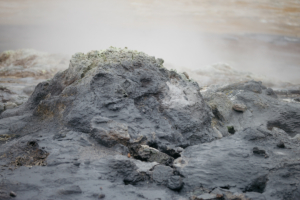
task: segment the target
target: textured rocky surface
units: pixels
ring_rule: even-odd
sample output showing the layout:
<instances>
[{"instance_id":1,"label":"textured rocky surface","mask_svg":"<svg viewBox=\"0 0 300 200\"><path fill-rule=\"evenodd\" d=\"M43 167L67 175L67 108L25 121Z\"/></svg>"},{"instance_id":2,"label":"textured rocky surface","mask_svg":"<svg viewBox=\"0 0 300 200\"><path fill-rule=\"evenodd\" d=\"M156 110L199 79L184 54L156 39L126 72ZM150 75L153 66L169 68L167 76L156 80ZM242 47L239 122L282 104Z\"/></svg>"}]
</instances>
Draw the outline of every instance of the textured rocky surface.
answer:
<instances>
[{"instance_id":1,"label":"textured rocky surface","mask_svg":"<svg viewBox=\"0 0 300 200\"><path fill-rule=\"evenodd\" d=\"M239 200L253 199L296 200L300 195L300 135L300 103L282 101L272 89L264 87L261 82L250 81L223 86L214 86L200 90L198 84L188 79L188 75L180 74L163 68L163 59L156 59L140 52L123 49L111 48L105 51L93 51L87 54L79 53L73 56L68 69L58 73L50 80L39 83L27 102L18 107L4 111L1 115L0 124L0 161L1 169L0 198L5 199L144 199L158 200L211 199ZM233 110L233 105L242 105L247 108L240 112ZM17 196L12 197L10 191Z\"/></svg>"}]
</instances>

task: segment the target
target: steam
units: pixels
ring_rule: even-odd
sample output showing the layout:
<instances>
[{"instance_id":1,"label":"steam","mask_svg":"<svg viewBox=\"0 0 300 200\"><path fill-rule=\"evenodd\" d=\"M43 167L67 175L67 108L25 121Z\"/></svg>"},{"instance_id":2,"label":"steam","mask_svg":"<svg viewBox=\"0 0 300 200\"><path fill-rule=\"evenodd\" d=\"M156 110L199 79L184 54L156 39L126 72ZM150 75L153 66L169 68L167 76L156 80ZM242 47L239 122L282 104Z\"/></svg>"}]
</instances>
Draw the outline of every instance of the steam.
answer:
<instances>
[{"instance_id":1,"label":"steam","mask_svg":"<svg viewBox=\"0 0 300 200\"><path fill-rule=\"evenodd\" d=\"M61 1L55 0L51 1L41 0L2 0L0 4L1 11L0 16L0 51L28 48L51 53L59 53L71 55L77 52L86 52L103 49L113 46L137 50L164 59L167 68L179 71L188 71L189 75L202 85L217 84L224 82L229 82L254 78L266 82L271 86L281 87L292 86L300 83L298 76L300 72L300 40L296 38L266 35L262 37L254 35L236 34L228 34L220 31L214 33L202 32L197 27L201 26L203 30L213 29L212 25L204 24L183 15L190 12L177 12L178 9L186 9L177 5L176 9L171 9L165 4L165 15L160 11L155 10L149 4L131 0L111 0L107 1L95 0L67 0ZM215 63L228 63L219 65L212 65Z\"/></svg>"}]
</instances>

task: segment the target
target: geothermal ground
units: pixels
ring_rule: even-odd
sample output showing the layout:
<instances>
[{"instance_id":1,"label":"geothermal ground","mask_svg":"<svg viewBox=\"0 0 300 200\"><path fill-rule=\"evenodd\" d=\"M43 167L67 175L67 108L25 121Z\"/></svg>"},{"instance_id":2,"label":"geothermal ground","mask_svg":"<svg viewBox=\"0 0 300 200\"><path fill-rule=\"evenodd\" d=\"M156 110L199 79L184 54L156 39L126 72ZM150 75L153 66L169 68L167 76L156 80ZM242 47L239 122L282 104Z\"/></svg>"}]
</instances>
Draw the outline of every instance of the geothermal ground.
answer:
<instances>
[{"instance_id":1,"label":"geothermal ground","mask_svg":"<svg viewBox=\"0 0 300 200\"><path fill-rule=\"evenodd\" d=\"M1 54L1 74L17 86L9 88L6 84L1 88L2 108L0 119L0 137L1 141L0 156L1 173L0 199L121 199L178 200L284 200L288 199L297 200L300 196L300 107L299 90L293 89L274 90L260 81L250 80L231 80L232 83L200 87L198 82L189 78L191 74L165 68L163 59L153 57L141 52L124 49L110 48L103 51L92 51L86 54L78 53L72 56L68 67L63 71L56 72L66 62L65 57L29 52L38 56L28 58L28 51L8 52ZM231 71L230 66L218 65L213 68L225 74ZM40 82L36 87L28 87L24 84L28 78ZM26 67L15 63L16 56L20 62L32 63ZM38 62L52 63L40 70Z\"/></svg>"}]
</instances>

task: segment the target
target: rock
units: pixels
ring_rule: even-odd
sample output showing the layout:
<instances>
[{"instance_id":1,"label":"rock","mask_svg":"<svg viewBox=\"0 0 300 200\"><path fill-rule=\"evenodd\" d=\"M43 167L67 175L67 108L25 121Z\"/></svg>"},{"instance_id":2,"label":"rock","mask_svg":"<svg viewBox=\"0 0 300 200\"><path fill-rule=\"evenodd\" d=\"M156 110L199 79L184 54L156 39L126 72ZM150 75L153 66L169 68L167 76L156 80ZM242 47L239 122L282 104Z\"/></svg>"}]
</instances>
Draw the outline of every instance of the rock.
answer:
<instances>
[{"instance_id":1,"label":"rock","mask_svg":"<svg viewBox=\"0 0 300 200\"><path fill-rule=\"evenodd\" d=\"M183 150L184 149L180 147L176 147L173 145L169 145L171 146L160 146L160 149L159 150L164 153L174 158L175 159L181 156L180 155L180 154Z\"/></svg>"},{"instance_id":2,"label":"rock","mask_svg":"<svg viewBox=\"0 0 300 200\"><path fill-rule=\"evenodd\" d=\"M264 151L266 150L262 150L257 147L254 147L253 149L253 153L257 155L263 156L267 156L266 152Z\"/></svg>"},{"instance_id":3,"label":"rock","mask_svg":"<svg viewBox=\"0 0 300 200\"><path fill-rule=\"evenodd\" d=\"M167 166L161 165L156 165L153 171L152 177L155 182L160 185L167 185L173 173L173 169ZM174 186L178 184L180 182L177 180ZM172 185L173 187L173 183L169 183Z\"/></svg>"},{"instance_id":4,"label":"rock","mask_svg":"<svg viewBox=\"0 0 300 200\"><path fill-rule=\"evenodd\" d=\"M168 180L167 186L172 190L176 190L177 191L181 190L181 189L183 186L183 182L181 177L179 176L171 176Z\"/></svg>"},{"instance_id":5,"label":"rock","mask_svg":"<svg viewBox=\"0 0 300 200\"><path fill-rule=\"evenodd\" d=\"M246 140L252 141L261 139L266 138L266 135L257 129L251 128L246 128L245 130L244 128L242 135L245 137L242 137Z\"/></svg>"},{"instance_id":6,"label":"rock","mask_svg":"<svg viewBox=\"0 0 300 200\"><path fill-rule=\"evenodd\" d=\"M127 146L129 139L130 141L130 136L128 133L128 126L124 124L116 122L107 118L99 117L97 117L92 120L92 126L93 128L92 133L92 137L97 140L101 144L106 146L111 147L117 144L122 144L126 146Z\"/></svg>"},{"instance_id":7,"label":"rock","mask_svg":"<svg viewBox=\"0 0 300 200\"><path fill-rule=\"evenodd\" d=\"M208 91L203 93L204 98L211 108L213 113L216 118L217 119L223 122L228 122L230 119L230 117L232 110L233 103L232 102L228 97L227 95L220 92L216 92L214 91L212 92Z\"/></svg>"},{"instance_id":8,"label":"rock","mask_svg":"<svg viewBox=\"0 0 300 200\"><path fill-rule=\"evenodd\" d=\"M10 194L11 197L16 197L17 196L15 192L11 191Z\"/></svg>"},{"instance_id":9,"label":"rock","mask_svg":"<svg viewBox=\"0 0 300 200\"><path fill-rule=\"evenodd\" d=\"M82 192L81 188L77 185L72 185L74 186L65 187L65 188L58 191L59 194L63 195L67 195L78 194L82 193Z\"/></svg>"},{"instance_id":10,"label":"rock","mask_svg":"<svg viewBox=\"0 0 300 200\"><path fill-rule=\"evenodd\" d=\"M246 82L244 86L243 86L245 90L247 90L257 93L262 93L262 90L267 88L264 88L264 86L262 86L262 82L258 81L260 82L252 81L248 81L250 82Z\"/></svg>"},{"instance_id":11,"label":"rock","mask_svg":"<svg viewBox=\"0 0 300 200\"><path fill-rule=\"evenodd\" d=\"M271 97L278 98L276 94L275 93L272 88L267 88L265 91L266 95L273 96Z\"/></svg>"},{"instance_id":12,"label":"rock","mask_svg":"<svg viewBox=\"0 0 300 200\"><path fill-rule=\"evenodd\" d=\"M189 75L185 72L181 73L184 75L185 75L186 78L189 79Z\"/></svg>"},{"instance_id":13,"label":"rock","mask_svg":"<svg viewBox=\"0 0 300 200\"><path fill-rule=\"evenodd\" d=\"M240 112L244 112L247 108L244 104L234 104L232 108L234 110Z\"/></svg>"},{"instance_id":14,"label":"rock","mask_svg":"<svg viewBox=\"0 0 300 200\"><path fill-rule=\"evenodd\" d=\"M300 98L298 97L299 98L295 98L294 101L299 102L300 102Z\"/></svg>"},{"instance_id":15,"label":"rock","mask_svg":"<svg viewBox=\"0 0 300 200\"><path fill-rule=\"evenodd\" d=\"M284 145L283 141L279 141L277 144L277 147L280 148L285 148L285 143Z\"/></svg>"},{"instance_id":16,"label":"rock","mask_svg":"<svg viewBox=\"0 0 300 200\"><path fill-rule=\"evenodd\" d=\"M98 199L104 199L105 197L105 195L104 194L100 194L98 197Z\"/></svg>"},{"instance_id":17,"label":"rock","mask_svg":"<svg viewBox=\"0 0 300 200\"><path fill-rule=\"evenodd\" d=\"M178 158L175 160L174 159L173 166L178 167L185 167L183 166L187 165L188 162L183 158L180 157Z\"/></svg>"},{"instance_id":18,"label":"rock","mask_svg":"<svg viewBox=\"0 0 300 200\"><path fill-rule=\"evenodd\" d=\"M222 133L215 127L213 127L213 129L215 132L214 136L219 139L223 137Z\"/></svg>"},{"instance_id":19,"label":"rock","mask_svg":"<svg viewBox=\"0 0 300 200\"><path fill-rule=\"evenodd\" d=\"M267 176L268 175L262 175L255 179L246 187L246 191L248 192L252 192L263 193L267 184L268 179Z\"/></svg>"},{"instance_id":20,"label":"rock","mask_svg":"<svg viewBox=\"0 0 300 200\"><path fill-rule=\"evenodd\" d=\"M139 159L144 160L150 162L156 162L161 164L170 165L173 163L174 158L171 157L166 154L161 152L154 148L150 147L147 145L141 145L139 149L138 148L137 156Z\"/></svg>"},{"instance_id":21,"label":"rock","mask_svg":"<svg viewBox=\"0 0 300 200\"><path fill-rule=\"evenodd\" d=\"M88 133L103 145L112 146L118 143L125 145L131 139L135 139L141 135L151 139L154 132L162 132L169 136L159 145L174 144L173 138L177 138L175 144L179 146L191 143L195 144L213 140L213 131L210 126L210 109L204 101L197 83L188 81L175 72L163 68L161 62L143 53L124 49L111 48L105 51L93 51L87 54L78 53L72 57L69 68L63 72L58 73L50 80L41 83L37 86L26 104L25 110L44 120L53 119L63 121L65 126L77 131Z\"/></svg>"},{"instance_id":22,"label":"rock","mask_svg":"<svg viewBox=\"0 0 300 200\"><path fill-rule=\"evenodd\" d=\"M139 160L133 160L133 161L135 164L137 168L136 171L140 173L147 173L147 172L152 170L156 165L159 165L159 163L155 162L143 162Z\"/></svg>"}]
</instances>

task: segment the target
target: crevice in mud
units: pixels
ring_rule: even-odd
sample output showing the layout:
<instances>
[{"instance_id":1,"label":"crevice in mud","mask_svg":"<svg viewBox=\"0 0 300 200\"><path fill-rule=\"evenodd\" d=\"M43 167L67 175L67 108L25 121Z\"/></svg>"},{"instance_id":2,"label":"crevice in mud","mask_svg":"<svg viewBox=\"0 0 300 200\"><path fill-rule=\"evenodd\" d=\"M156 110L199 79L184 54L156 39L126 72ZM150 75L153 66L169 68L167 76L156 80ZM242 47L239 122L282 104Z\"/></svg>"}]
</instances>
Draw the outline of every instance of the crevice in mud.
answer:
<instances>
[{"instance_id":1,"label":"crevice in mud","mask_svg":"<svg viewBox=\"0 0 300 200\"><path fill-rule=\"evenodd\" d=\"M228 185L226 186L221 186L220 188L228 190L232 187Z\"/></svg>"},{"instance_id":2,"label":"crevice in mud","mask_svg":"<svg viewBox=\"0 0 300 200\"><path fill-rule=\"evenodd\" d=\"M147 143L148 146L153 148L158 149L158 144L155 142L154 142L151 141Z\"/></svg>"},{"instance_id":3,"label":"crevice in mud","mask_svg":"<svg viewBox=\"0 0 300 200\"><path fill-rule=\"evenodd\" d=\"M227 129L230 134L234 134L236 131L234 128L234 126L227 126Z\"/></svg>"},{"instance_id":4,"label":"crevice in mud","mask_svg":"<svg viewBox=\"0 0 300 200\"><path fill-rule=\"evenodd\" d=\"M179 158L180 157L181 157L180 153L175 151L174 149L169 149L167 150L162 150L161 152L165 153L170 156L174 158L175 159Z\"/></svg>"}]
</instances>

